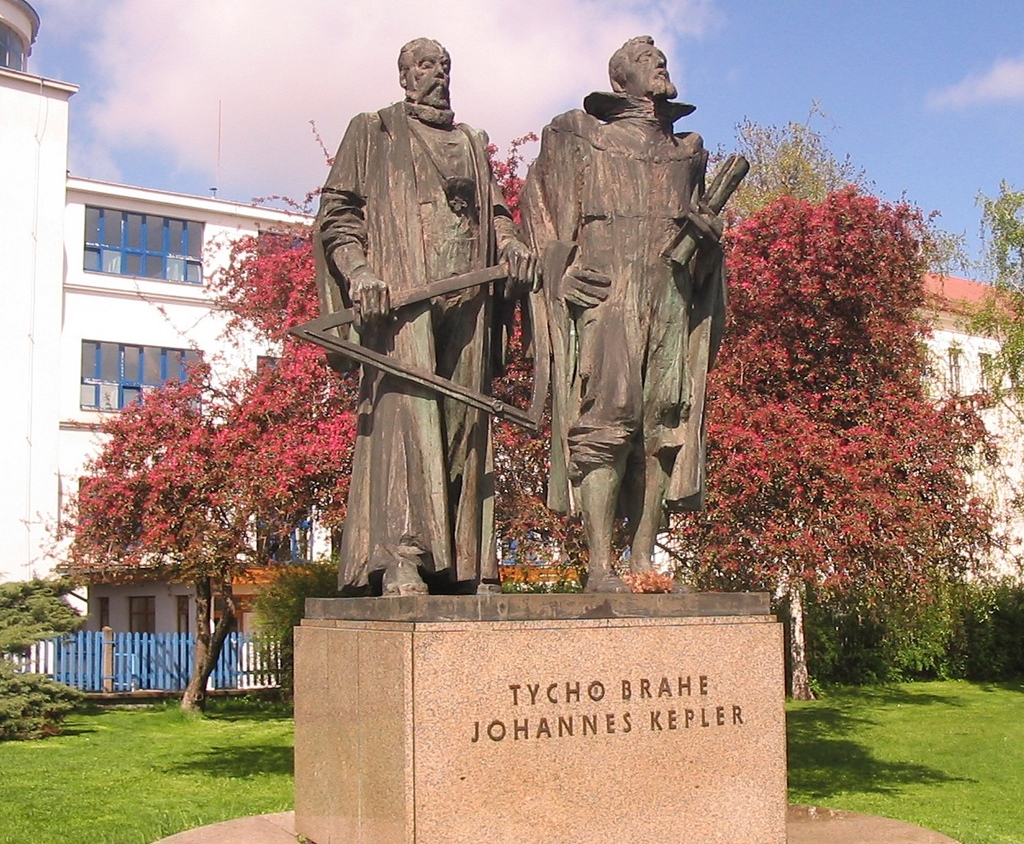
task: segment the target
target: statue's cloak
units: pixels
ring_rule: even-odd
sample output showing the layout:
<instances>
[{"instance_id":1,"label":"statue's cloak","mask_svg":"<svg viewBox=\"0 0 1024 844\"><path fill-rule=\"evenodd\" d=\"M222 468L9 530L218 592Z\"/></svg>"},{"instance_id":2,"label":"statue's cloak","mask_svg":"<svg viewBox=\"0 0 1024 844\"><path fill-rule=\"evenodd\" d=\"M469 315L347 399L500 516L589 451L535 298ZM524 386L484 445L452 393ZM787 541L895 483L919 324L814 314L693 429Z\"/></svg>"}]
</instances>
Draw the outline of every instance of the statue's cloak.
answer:
<instances>
[{"instance_id":1,"label":"statue's cloak","mask_svg":"<svg viewBox=\"0 0 1024 844\"><path fill-rule=\"evenodd\" d=\"M483 413L367 367L361 376L357 434L341 552L340 584L350 587L365 587L370 572L385 567L394 554L413 553L425 569L446 573L451 581L497 578L492 522L493 484L489 474L489 417ZM440 174L427 174L415 165L412 134L403 104L360 115L351 121L324 187L317 224L318 285L324 314L350 305L348 280L330 271L324 257L341 244L357 242L364 248L368 267L396 293L422 287L428 281L423 210L424 179L435 179L440 192ZM436 312L429 301L404 308L395 317L363 330L359 342L417 368L433 371L481 393L489 390L491 297L485 289L440 347ZM486 157L487 135L459 124L469 142L478 208L476 243L469 265L449 266L437 278L496 264L493 212L498 201Z\"/></svg>"},{"instance_id":2,"label":"statue's cloak","mask_svg":"<svg viewBox=\"0 0 1024 844\"><path fill-rule=\"evenodd\" d=\"M687 268L672 264L663 256L703 194L707 155L699 134L673 134L655 121L635 119L624 96L598 93L587 98L588 112L574 110L558 116L544 130L539 156L531 167L523 193L523 218L534 248L543 258L552 347L552 442L548 505L562 512L577 512L572 485L582 472L601 461L601 448L628 441L632 460L657 455L668 474L664 506L671 510L695 510L703 508L705 446L705 397L708 372L714 362L724 325L726 287L721 249L717 244L700 250ZM571 264L606 274L612 281L608 300L586 310L567 303L558 296L566 251L571 248Z\"/></svg>"}]
</instances>

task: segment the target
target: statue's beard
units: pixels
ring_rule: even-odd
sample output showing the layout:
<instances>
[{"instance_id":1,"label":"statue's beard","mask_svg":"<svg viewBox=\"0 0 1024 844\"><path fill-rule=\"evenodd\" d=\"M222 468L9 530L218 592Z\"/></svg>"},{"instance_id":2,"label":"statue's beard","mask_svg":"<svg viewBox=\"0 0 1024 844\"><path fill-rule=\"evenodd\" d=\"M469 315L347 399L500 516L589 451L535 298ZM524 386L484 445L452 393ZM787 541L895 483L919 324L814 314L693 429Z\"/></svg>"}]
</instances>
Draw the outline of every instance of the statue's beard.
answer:
<instances>
[{"instance_id":1,"label":"statue's beard","mask_svg":"<svg viewBox=\"0 0 1024 844\"><path fill-rule=\"evenodd\" d=\"M450 108L450 93L448 85L439 80L435 80L425 90L419 91L413 102L441 109L446 109Z\"/></svg>"},{"instance_id":2,"label":"statue's beard","mask_svg":"<svg viewBox=\"0 0 1024 844\"><path fill-rule=\"evenodd\" d=\"M651 83L651 88L650 95L652 99L672 99L676 97L678 92L676 87L667 76L655 76Z\"/></svg>"}]
</instances>

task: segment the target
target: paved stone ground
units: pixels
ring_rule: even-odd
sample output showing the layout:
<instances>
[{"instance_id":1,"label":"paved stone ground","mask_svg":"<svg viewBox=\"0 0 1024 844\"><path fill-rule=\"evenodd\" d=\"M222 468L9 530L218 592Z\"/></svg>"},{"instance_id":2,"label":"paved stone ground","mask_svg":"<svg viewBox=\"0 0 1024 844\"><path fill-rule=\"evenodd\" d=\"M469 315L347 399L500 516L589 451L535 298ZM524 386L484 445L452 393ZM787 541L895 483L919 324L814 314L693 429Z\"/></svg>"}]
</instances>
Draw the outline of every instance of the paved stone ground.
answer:
<instances>
[{"instance_id":1,"label":"paved stone ground","mask_svg":"<svg viewBox=\"0 0 1024 844\"><path fill-rule=\"evenodd\" d=\"M296 844L297 840L294 825L294 812L281 813L247 817L215 824L187 831L162 839L154 844Z\"/></svg>"},{"instance_id":2,"label":"paved stone ground","mask_svg":"<svg viewBox=\"0 0 1024 844\"><path fill-rule=\"evenodd\" d=\"M953 839L930 830L886 818L824 808L790 805L787 820L787 844L958 844Z\"/></svg>"},{"instance_id":3,"label":"paved stone ground","mask_svg":"<svg viewBox=\"0 0 1024 844\"><path fill-rule=\"evenodd\" d=\"M788 844L958 844L953 839L925 829L889 819L836 810L801 806L789 806L787 833ZM293 812L282 813L242 818L185 832L163 839L155 844L296 844Z\"/></svg>"}]
</instances>

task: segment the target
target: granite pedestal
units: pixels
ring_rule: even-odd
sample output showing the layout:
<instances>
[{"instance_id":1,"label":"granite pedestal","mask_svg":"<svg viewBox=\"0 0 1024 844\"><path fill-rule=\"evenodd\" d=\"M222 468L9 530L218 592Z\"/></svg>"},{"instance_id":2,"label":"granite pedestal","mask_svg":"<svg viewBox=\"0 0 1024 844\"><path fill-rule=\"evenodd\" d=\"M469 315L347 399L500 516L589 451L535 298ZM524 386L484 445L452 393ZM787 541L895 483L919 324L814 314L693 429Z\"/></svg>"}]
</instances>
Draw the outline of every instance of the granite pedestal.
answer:
<instances>
[{"instance_id":1,"label":"granite pedestal","mask_svg":"<svg viewBox=\"0 0 1024 844\"><path fill-rule=\"evenodd\" d=\"M317 844L442 844L571 840L580 844L692 842L703 844L784 844L786 837L786 771L782 634L764 595L524 595L312 600L296 637L296 831Z\"/></svg>"}]
</instances>

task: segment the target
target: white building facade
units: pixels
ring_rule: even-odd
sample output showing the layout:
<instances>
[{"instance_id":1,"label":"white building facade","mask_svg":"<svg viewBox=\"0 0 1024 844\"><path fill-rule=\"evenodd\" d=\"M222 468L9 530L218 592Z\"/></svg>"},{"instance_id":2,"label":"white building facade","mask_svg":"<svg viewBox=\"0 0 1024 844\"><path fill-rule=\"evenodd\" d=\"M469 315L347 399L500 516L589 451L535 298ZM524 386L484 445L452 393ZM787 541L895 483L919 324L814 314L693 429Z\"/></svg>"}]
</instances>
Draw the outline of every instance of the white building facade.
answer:
<instances>
[{"instance_id":1,"label":"white building facade","mask_svg":"<svg viewBox=\"0 0 1024 844\"><path fill-rule=\"evenodd\" d=\"M23 580L53 572L56 533L63 503L76 489L85 462L98 448L102 420L168 379L183 378L187 364L197 357L234 366L255 366L257 356L275 351L252 344L241 352L225 340L223 316L213 306L207 286L231 239L308 220L300 215L267 208L68 176L69 109L75 86L30 75L27 62L40 19L25 0L0 0L0 227L5 295L0 312L0 351L8 365L7 384L14 401L0 421L0 580ZM177 594L171 588L167 596L177 612Z\"/></svg>"}]
</instances>

